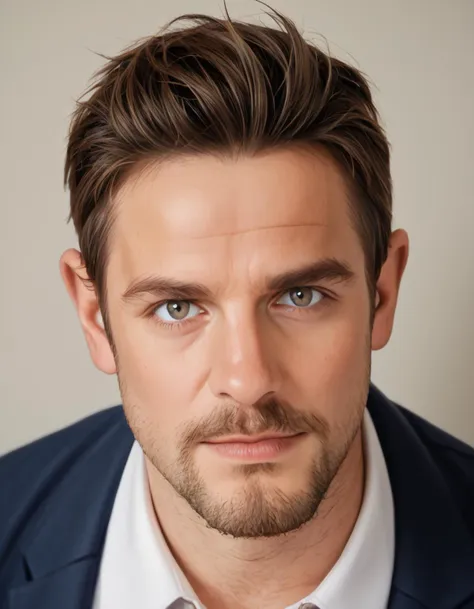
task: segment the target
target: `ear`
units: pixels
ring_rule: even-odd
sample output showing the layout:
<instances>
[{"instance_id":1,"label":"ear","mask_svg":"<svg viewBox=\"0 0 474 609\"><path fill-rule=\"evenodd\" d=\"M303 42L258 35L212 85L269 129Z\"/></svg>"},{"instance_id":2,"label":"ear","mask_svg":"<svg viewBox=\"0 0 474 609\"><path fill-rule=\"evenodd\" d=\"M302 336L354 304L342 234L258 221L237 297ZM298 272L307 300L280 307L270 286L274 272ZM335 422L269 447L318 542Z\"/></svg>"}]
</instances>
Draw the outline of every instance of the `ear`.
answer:
<instances>
[{"instance_id":1,"label":"ear","mask_svg":"<svg viewBox=\"0 0 474 609\"><path fill-rule=\"evenodd\" d=\"M67 290L76 308L93 362L98 369L107 374L116 374L116 365L114 356L105 331L103 327L97 295L94 287L87 274L80 251L69 249L60 258L60 271Z\"/></svg>"},{"instance_id":2,"label":"ear","mask_svg":"<svg viewBox=\"0 0 474 609\"><path fill-rule=\"evenodd\" d=\"M372 335L372 350L378 350L383 348L388 342L392 332L397 301L401 280L407 263L409 251L409 242L407 233L401 229L393 232L390 238L387 259L382 268L379 279L376 286L376 305Z\"/></svg>"}]
</instances>

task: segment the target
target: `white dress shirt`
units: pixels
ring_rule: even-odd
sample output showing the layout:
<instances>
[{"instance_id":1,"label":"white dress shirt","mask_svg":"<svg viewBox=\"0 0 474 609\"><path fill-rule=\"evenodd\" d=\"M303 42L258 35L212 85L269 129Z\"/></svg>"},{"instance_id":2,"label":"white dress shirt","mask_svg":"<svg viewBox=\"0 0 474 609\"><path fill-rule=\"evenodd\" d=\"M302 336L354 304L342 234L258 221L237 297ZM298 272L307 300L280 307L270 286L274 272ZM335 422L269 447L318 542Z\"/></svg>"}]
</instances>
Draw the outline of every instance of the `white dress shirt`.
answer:
<instances>
[{"instance_id":1,"label":"white dress shirt","mask_svg":"<svg viewBox=\"0 0 474 609\"><path fill-rule=\"evenodd\" d=\"M121 479L108 526L95 595L93 609L204 609L169 550L155 516L150 495L143 453L139 444L134 442ZM322 583L309 595L286 609L316 606L320 609L386 609L390 590L395 552L394 510L392 492L383 454L371 417L366 409L364 417L363 434L366 465L366 484L362 506L353 531L339 559Z\"/></svg>"}]
</instances>

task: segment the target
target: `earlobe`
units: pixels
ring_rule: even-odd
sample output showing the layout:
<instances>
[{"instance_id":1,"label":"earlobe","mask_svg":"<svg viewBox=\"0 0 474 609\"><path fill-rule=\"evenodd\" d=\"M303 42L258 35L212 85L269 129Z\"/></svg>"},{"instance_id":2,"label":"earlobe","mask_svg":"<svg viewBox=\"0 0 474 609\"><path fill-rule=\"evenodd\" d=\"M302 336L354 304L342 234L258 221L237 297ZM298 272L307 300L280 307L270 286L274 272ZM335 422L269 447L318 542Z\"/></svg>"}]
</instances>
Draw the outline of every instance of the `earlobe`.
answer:
<instances>
[{"instance_id":1,"label":"earlobe","mask_svg":"<svg viewBox=\"0 0 474 609\"><path fill-rule=\"evenodd\" d=\"M393 328L395 313L401 281L407 263L409 250L409 242L407 233L401 229L393 232L390 238L389 249L387 259L382 268L376 287L376 305L372 333L372 350L379 350L386 346L390 338Z\"/></svg>"},{"instance_id":2,"label":"earlobe","mask_svg":"<svg viewBox=\"0 0 474 609\"><path fill-rule=\"evenodd\" d=\"M75 306L86 340L91 357L96 367L106 374L116 374L115 358L104 328L95 287L88 277L81 254L78 250L69 249L60 258L60 271L66 288Z\"/></svg>"}]
</instances>

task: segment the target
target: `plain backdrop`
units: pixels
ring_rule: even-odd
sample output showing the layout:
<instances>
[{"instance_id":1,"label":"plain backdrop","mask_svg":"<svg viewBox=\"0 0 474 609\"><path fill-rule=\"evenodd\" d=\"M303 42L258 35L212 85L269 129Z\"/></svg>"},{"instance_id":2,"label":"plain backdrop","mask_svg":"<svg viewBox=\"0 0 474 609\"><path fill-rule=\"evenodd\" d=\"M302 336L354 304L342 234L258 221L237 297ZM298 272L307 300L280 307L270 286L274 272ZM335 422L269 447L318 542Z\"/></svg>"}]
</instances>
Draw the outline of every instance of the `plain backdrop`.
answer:
<instances>
[{"instance_id":1,"label":"plain backdrop","mask_svg":"<svg viewBox=\"0 0 474 609\"><path fill-rule=\"evenodd\" d=\"M404 227L411 237L411 255L402 286L393 336L389 345L373 358L373 381L392 398L467 441L474 444L474 200L474 0L269 0L272 6L292 17L308 38L320 43L325 36L334 54L357 65L370 77L377 103L392 146L395 218L394 228ZM103 375L92 366L77 317L60 279L58 261L63 250L77 244L72 225L67 225L68 194L63 188L63 166L66 132L74 103L103 59L96 53L114 54L140 37L154 33L171 18L186 12L204 12L223 17L223 1L214 0L56 0L0 0L0 174L0 454L107 406L121 402L115 378ZM253 1L227 1L228 9L233 17L258 20L264 8Z\"/></svg>"}]
</instances>

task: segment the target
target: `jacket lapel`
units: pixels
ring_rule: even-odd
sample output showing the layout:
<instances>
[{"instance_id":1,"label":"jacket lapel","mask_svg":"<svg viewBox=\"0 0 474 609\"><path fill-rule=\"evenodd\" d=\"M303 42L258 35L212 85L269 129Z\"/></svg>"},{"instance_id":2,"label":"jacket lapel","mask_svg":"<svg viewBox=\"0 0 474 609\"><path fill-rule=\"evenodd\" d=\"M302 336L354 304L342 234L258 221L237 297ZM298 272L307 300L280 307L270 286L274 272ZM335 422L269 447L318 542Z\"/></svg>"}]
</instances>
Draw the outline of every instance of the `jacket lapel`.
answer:
<instances>
[{"instance_id":1,"label":"jacket lapel","mask_svg":"<svg viewBox=\"0 0 474 609\"><path fill-rule=\"evenodd\" d=\"M94 587L100 560L96 557L89 557L80 562L66 565L56 572L36 579L10 591L7 608L12 609L90 609L92 606Z\"/></svg>"},{"instance_id":2,"label":"jacket lapel","mask_svg":"<svg viewBox=\"0 0 474 609\"><path fill-rule=\"evenodd\" d=\"M102 549L108 522L122 473L133 442L133 436L127 424L121 408L117 408L116 415L108 428L99 438L91 439L89 446L73 461L47 501L32 534L22 549L24 564L28 582L12 589L9 594L7 609L91 609Z\"/></svg>"},{"instance_id":3,"label":"jacket lapel","mask_svg":"<svg viewBox=\"0 0 474 609\"><path fill-rule=\"evenodd\" d=\"M392 596L388 609L452 609L456 608L473 609L474 601L469 604L462 604L474 598L474 544L444 479L427 448L401 411L372 385L369 397L368 406L378 434L387 465L395 504L396 550ZM434 445L434 450L442 450L439 446Z\"/></svg>"}]
</instances>

